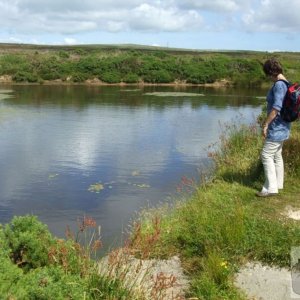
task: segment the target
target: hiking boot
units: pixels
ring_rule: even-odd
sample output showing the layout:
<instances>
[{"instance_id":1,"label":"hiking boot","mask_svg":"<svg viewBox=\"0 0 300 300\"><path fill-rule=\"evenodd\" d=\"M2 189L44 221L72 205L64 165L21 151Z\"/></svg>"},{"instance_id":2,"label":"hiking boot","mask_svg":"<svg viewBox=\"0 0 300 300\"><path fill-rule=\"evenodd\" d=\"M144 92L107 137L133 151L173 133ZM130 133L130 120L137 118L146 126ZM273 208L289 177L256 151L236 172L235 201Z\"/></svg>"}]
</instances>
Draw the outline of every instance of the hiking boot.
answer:
<instances>
[{"instance_id":1,"label":"hiking boot","mask_svg":"<svg viewBox=\"0 0 300 300\"><path fill-rule=\"evenodd\" d=\"M266 191L262 191L260 192L256 192L255 196L256 195L258 197L269 197L276 196L279 194L277 193L270 193Z\"/></svg>"}]
</instances>

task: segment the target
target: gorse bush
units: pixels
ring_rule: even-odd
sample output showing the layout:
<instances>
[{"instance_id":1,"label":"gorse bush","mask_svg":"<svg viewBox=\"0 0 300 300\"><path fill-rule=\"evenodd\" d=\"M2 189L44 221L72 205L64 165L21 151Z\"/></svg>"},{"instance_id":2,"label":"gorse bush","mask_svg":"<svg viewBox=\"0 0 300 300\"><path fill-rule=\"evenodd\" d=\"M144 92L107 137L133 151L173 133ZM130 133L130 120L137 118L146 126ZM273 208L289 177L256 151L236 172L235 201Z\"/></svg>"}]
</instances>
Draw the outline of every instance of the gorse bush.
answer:
<instances>
[{"instance_id":1,"label":"gorse bush","mask_svg":"<svg viewBox=\"0 0 300 300\"><path fill-rule=\"evenodd\" d=\"M45 225L38 221L35 216L26 216L22 217L14 217L10 223L0 227L0 291L1 299L120 299L125 299L131 295L117 280L99 275L97 264L91 258L91 252L96 251L101 247L101 242L97 239L89 239L88 245L83 245L80 243L80 235L86 234L87 229L95 227L95 222L89 218L83 218L78 232L76 238L70 232L68 240L57 239L52 236ZM96 237L93 233L92 237Z\"/></svg>"},{"instance_id":2,"label":"gorse bush","mask_svg":"<svg viewBox=\"0 0 300 300\"><path fill-rule=\"evenodd\" d=\"M27 57L25 55L19 54L7 54L2 56L1 55L0 64L0 74L3 75L14 75L18 72L23 71L29 71L29 65L28 67L29 62Z\"/></svg>"},{"instance_id":3,"label":"gorse bush","mask_svg":"<svg viewBox=\"0 0 300 300\"><path fill-rule=\"evenodd\" d=\"M18 71L13 75L12 79L16 82L18 83L21 82L27 82L32 83L40 81L38 75L30 72L24 71Z\"/></svg>"},{"instance_id":4,"label":"gorse bush","mask_svg":"<svg viewBox=\"0 0 300 300\"><path fill-rule=\"evenodd\" d=\"M117 83L121 82L121 78L122 78L120 73L116 71L112 70L112 71L102 73L99 75L99 79L105 82L110 83Z\"/></svg>"},{"instance_id":5,"label":"gorse bush","mask_svg":"<svg viewBox=\"0 0 300 300\"><path fill-rule=\"evenodd\" d=\"M123 77L123 81L126 83L135 83L139 82L139 78L138 75L131 73L128 74Z\"/></svg>"},{"instance_id":6,"label":"gorse bush","mask_svg":"<svg viewBox=\"0 0 300 300\"><path fill-rule=\"evenodd\" d=\"M79 276L75 276L70 274L66 274L63 270L57 267L49 266L51 267L47 267L34 269L28 273L21 276L15 281L8 291L3 290L2 296L3 295L7 296L7 299L45 299L80 299L84 298L85 293L83 291L84 284L82 280Z\"/></svg>"},{"instance_id":7,"label":"gorse bush","mask_svg":"<svg viewBox=\"0 0 300 300\"><path fill-rule=\"evenodd\" d=\"M9 248L10 252L10 256L13 262L24 270L27 271L31 269L44 266L48 264L48 259L47 250L54 241L45 225L37 221L35 217L30 217L26 218L20 217L22 218L14 218L11 223L5 226L2 231L3 243L3 247Z\"/></svg>"},{"instance_id":8,"label":"gorse bush","mask_svg":"<svg viewBox=\"0 0 300 300\"><path fill-rule=\"evenodd\" d=\"M72 77L69 78L71 78L73 82L83 82L88 79L88 76L86 74L82 73L73 73Z\"/></svg>"},{"instance_id":9,"label":"gorse bush","mask_svg":"<svg viewBox=\"0 0 300 300\"><path fill-rule=\"evenodd\" d=\"M143 76L143 80L146 82L151 83L169 83L174 81L174 79L171 74L167 71L163 69L159 69L161 70L153 70L149 71L146 75Z\"/></svg>"}]
</instances>

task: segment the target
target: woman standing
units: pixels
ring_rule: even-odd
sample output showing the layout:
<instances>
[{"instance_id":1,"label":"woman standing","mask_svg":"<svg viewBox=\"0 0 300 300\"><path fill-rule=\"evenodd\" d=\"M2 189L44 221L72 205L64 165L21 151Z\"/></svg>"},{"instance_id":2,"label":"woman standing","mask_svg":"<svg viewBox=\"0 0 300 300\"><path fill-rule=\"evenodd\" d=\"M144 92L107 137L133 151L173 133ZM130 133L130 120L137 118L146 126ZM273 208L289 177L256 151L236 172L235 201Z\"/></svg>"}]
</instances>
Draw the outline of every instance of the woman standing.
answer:
<instances>
[{"instance_id":1,"label":"woman standing","mask_svg":"<svg viewBox=\"0 0 300 300\"><path fill-rule=\"evenodd\" d=\"M284 121L280 116L280 112L282 105L288 86L288 82L283 73L282 65L275 59L269 59L264 63L263 68L265 74L274 82L267 95L267 117L263 126L263 135L265 139L263 148L261 154L265 177L265 182L261 191L255 194L259 197L266 197L278 195L278 190L283 189L284 177L284 166L282 156L282 148L284 140L288 139L290 132L290 123Z\"/></svg>"}]
</instances>

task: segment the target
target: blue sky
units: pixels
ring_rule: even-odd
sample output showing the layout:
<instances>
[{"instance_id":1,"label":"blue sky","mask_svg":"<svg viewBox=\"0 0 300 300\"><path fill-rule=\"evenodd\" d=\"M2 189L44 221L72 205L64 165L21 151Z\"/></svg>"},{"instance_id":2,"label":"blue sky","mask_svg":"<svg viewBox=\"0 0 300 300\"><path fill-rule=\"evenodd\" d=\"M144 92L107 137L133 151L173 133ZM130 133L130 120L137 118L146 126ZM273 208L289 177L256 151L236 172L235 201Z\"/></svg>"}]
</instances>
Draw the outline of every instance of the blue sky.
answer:
<instances>
[{"instance_id":1,"label":"blue sky","mask_svg":"<svg viewBox=\"0 0 300 300\"><path fill-rule=\"evenodd\" d=\"M300 0L176 0L52 0L0 0L0 42L61 45L68 44L135 44L194 49L282 51L300 51L300 20L299 16L300 6Z\"/></svg>"}]
</instances>

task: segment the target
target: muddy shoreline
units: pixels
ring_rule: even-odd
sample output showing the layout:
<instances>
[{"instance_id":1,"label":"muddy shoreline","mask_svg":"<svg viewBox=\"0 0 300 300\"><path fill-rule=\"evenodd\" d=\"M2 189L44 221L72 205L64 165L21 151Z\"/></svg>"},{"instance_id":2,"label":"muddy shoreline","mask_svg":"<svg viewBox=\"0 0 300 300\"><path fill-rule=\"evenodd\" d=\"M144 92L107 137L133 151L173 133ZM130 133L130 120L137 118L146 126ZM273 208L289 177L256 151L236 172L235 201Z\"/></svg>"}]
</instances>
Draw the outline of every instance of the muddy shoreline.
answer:
<instances>
[{"instance_id":1,"label":"muddy shoreline","mask_svg":"<svg viewBox=\"0 0 300 300\"><path fill-rule=\"evenodd\" d=\"M27 82L17 82L13 81L11 76L7 75L2 75L4 76L0 76L0 85L67 85L65 86L74 85L99 86L141 86L139 87L148 86L162 86L181 87L185 87L200 86L207 87L222 88L234 86L232 82L226 79L219 80L213 83L195 84L188 83L184 81L177 81L170 83L145 83L147 82L127 83L123 82L117 83L107 83L100 80L96 78L87 80L83 82L74 82L69 79L69 80L64 81L60 79L54 80L45 80L41 82L33 82L35 83Z\"/></svg>"}]
</instances>

